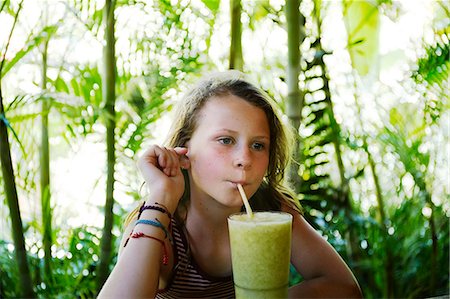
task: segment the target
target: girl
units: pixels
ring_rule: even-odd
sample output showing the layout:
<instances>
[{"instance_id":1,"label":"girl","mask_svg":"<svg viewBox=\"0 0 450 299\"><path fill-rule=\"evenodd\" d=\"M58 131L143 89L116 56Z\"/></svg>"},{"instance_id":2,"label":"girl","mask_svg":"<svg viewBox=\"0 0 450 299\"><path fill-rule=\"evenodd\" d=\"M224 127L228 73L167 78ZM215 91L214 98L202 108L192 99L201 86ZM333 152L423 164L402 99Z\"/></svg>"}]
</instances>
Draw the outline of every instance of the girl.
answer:
<instances>
[{"instance_id":1,"label":"girl","mask_svg":"<svg viewBox=\"0 0 450 299\"><path fill-rule=\"evenodd\" d=\"M291 262L303 277L303 282L289 289L289 297L361 297L361 293L357 282L349 269L337 253L305 220L300 212L300 207L289 189L283 185L284 171L290 158L288 133L283 126L271 100L266 94L244 79L240 72L230 71L203 79L185 98L179 108L167 147L153 145L139 158L138 165L148 187L150 194L143 204L130 214L116 265L100 293L99 298L151 298L234 298L227 218L230 214L241 211L243 204L236 184L242 185L254 210L280 210L293 214Z\"/></svg>"}]
</instances>

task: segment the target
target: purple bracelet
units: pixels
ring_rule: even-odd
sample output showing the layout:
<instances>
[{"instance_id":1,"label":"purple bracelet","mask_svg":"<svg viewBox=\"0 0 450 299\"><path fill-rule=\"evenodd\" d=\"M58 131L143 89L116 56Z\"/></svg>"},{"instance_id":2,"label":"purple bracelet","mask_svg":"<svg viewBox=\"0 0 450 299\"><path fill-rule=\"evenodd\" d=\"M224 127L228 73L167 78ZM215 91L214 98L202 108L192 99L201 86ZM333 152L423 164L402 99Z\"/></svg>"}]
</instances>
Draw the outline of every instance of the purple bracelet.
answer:
<instances>
[{"instance_id":1,"label":"purple bracelet","mask_svg":"<svg viewBox=\"0 0 450 299\"><path fill-rule=\"evenodd\" d=\"M157 205L153 205L145 206L145 201L141 207L140 206L139 213L137 219L140 219L141 215L144 210L155 210L168 215L169 219L173 218L172 217L170 212L163 206L161 204L155 203ZM160 206L155 206L158 205Z\"/></svg>"}]
</instances>

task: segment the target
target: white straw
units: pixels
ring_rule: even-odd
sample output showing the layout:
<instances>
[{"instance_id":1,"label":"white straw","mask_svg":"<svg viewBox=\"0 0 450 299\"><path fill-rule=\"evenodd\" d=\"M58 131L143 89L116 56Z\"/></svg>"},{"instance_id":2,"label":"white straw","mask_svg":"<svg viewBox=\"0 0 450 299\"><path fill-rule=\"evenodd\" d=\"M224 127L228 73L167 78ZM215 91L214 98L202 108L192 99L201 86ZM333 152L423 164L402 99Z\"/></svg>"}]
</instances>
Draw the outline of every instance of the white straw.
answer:
<instances>
[{"instance_id":1,"label":"white straw","mask_svg":"<svg viewBox=\"0 0 450 299\"><path fill-rule=\"evenodd\" d=\"M241 184L237 184L237 186L244 204L247 214L251 219L253 217L253 213L250 206L244 190Z\"/></svg>"}]
</instances>

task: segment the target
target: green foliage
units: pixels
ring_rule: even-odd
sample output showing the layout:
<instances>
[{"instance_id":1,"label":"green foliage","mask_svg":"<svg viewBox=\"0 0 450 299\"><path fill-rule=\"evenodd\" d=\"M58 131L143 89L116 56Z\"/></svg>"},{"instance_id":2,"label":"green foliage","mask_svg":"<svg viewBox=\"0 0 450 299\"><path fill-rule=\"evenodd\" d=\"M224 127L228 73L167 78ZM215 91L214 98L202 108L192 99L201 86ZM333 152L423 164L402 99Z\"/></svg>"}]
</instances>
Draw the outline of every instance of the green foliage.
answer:
<instances>
[{"instance_id":1,"label":"green foliage","mask_svg":"<svg viewBox=\"0 0 450 299\"><path fill-rule=\"evenodd\" d=\"M449 15L447 11L447 23L442 31L435 31L433 44L425 44L425 54L418 60L417 69L412 73L412 77L418 85L423 87L424 91L426 119L428 123L436 123L443 111L449 108L450 104L448 100L448 96L450 92L450 59L450 44L449 40L450 36L450 23L448 23Z\"/></svg>"},{"instance_id":2,"label":"green foliage","mask_svg":"<svg viewBox=\"0 0 450 299\"><path fill-rule=\"evenodd\" d=\"M364 152L363 147L372 146L363 143L362 137L340 129L334 118L331 94L328 86L327 69L324 63L327 53L321 49L321 41L307 30L307 38L303 46L303 66L305 101L302 113L302 125L300 129L302 140L300 174L303 180L299 193L306 217L325 237L349 264L357 277L367 298L393 297L398 298L412 298L441 295L447 292L449 275L448 264L448 230L449 220L442 206L437 206L431 201L434 176L430 162L434 153L427 150L426 144L430 139L430 130L435 122L427 122L429 111L413 105L398 105L390 111L390 124L385 124L376 140L383 143L379 146L396 158L395 171L389 175L395 182L395 176L399 175L400 185L395 187L398 193L394 194L384 185L381 190L386 198L401 198L399 207L389 201L386 223L380 223L378 210L376 206L371 207L367 213L363 213L359 202L353 202L353 206L350 210L346 203L352 198L350 193L329 176L341 166L331 158L336 154L336 143L341 150L358 154ZM363 159L351 169L342 169L345 174L339 178L361 184L367 184L367 175L366 166ZM406 172L414 179L413 196L409 197L402 191L401 178ZM393 285L393 294L387 295L387 280ZM306 15L307 23L311 22L311 16L318 15L314 9L310 15ZM442 73L435 59L429 63ZM437 49L439 55L445 51ZM441 103L432 107L443 107Z\"/></svg>"},{"instance_id":3,"label":"green foliage","mask_svg":"<svg viewBox=\"0 0 450 299\"><path fill-rule=\"evenodd\" d=\"M285 7L281 4L278 8L271 5L270 1L266 0L258 1L254 3L243 1L243 10L247 13L250 20L249 23L249 28L256 31L256 23L261 22L268 19L277 24L282 25L282 21L281 19L284 13L283 8Z\"/></svg>"},{"instance_id":4,"label":"green foliage","mask_svg":"<svg viewBox=\"0 0 450 299\"><path fill-rule=\"evenodd\" d=\"M103 18L103 7L101 3L97 1L91 0L71 0L66 4L68 9L75 17L81 25L85 26L86 31L92 32L95 37L101 29Z\"/></svg>"},{"instance_id":5,"label":"green foliage","mask_svg":"<svg viewBox=\"0 0 450 299\"><path fill-rule=\"evenodd\" d=\"M24 48L23 48L15 54L13 58L5 62L3 67L1 71L1 77L4 77L12 67L20 61L26 55L35 48L41 44L51 35L55 33L57 29L57 25L51 25L53 26L48 26L42 29L42 31L33 36L29 37Z\"/></svg>"},{"instance_id":6,"label":"green foliage","mask_svg":"<svg viewBox=\"0 0 450 299\"><path fill-rule=\"evenodd\" d=\"M450 73L450 63L449 59L450 55L450 46L449 39L450 32L444 32L449 30L448 29L443 32L436 32L435 37L435 43L425 47L425 55L418 60L418 69L413 73L413 77L419 83L424 81L431 85L436 83L440 88L445 88L443 84L447 84Z\"/></svg>"},{"instance_id":7,"label":"green foliage","mask_svg":"<svg viewBox=\"0 0 450 299\"><path fill-rule=\"evenodd\" d=\"M62 116L62 120L64 125L59 133L69 142L71 139L86 135L93 132L93 126L99 119L102 114L102 102L103 98L102 91L102 82L100 73L97 67L92 67L88 65L75 66L71 71L61 68L56 79L49 79L49 84L51 84L57 94L50 94L51 106Z\"/></svg>"},{"instance_id":8,"label":"green foliage","mask_svg":"<svg viewBox=\"0 0 450 299\"><path fill-rule=\"evenodd\" d=\"M414 198L405 201L392 215L392 239L390 248L393 252L396 260L396 266L395 270L396 280L397 297L401 297L407 295L412 298L418 298L441 295L447 291L449 276L448 272L449 256L449 219L440 207L434 209L433 216L437 224L438 237L439 243L437 260L439 261L436 270L432 268L431 257L433 254L432 245L430 237L430 229L427 217L423 215L423 208L422 204L418 198ZM431 274L433 270L439 273L438 278L437 287L433 290L430 284L425 282L429 282L431 278ZM410 211L418 211L413 213Z\"/></svg>"},{"instance_id":9,"label":"green foliage","mask_svg":"<svg viewBox=\"0 0 450 299\"><path fill-rule=\"evenodd\" d=\"M57 239L57 243L54 245L52 263L52 281L47 285L40 281L43 274L43 261L40 257L43 253L43 249L40 242L36 242L30 245L28 249L29 254L28 257L35 284L35 289L39 298L91 298L95 297L96 270L100 249L101 230L97 228L93 227L82 226L77 228L71 229L65 232L60 231ZM9 249L13 247L10 243L0 240L0 271L1 275L0 284L0 296L3 298L15 298L20 296L18 281L17 265L12 251ZM111 267L115 264L116 258L111 263ZM115 257L116 252L112 253ZM114 246L115 250L118 246Z\"/></svg>"},{"instance_id":10,"label":"green foliage","mask_svg":"<svg viewBox=\"0 0 450 299\"><path fill-rule=\"evenodd\" d=\"M17 297L21 295L19 281L19 274L17 266L15 262L15 255L13 251L8 249L8 244L12 249L14 246L2 240L0 240L0 296L2 298L13 298Z\"/></svg>"},{"instance_id":11,"label":"green foliage","mask_svg":"<svg viewBox=\"0 0 450 299\"><path fill-rule=\"evenodd\" d=\"M326 53L321 48L320 41L317 40L310 45L309 54L310 60L306 62L304 72L306 79L305 85L312 87L305 92L305 101L302 113L302 120L301 131L305 132L302 137L301 148L301 159L300 174L302 181L300 190L297 190L301 197L301 204L306 207L310 214L314 215L319 211L324 211L325 214L332 213L329 217L341 210L343 206L342 197L348 196L344 191L335 186L329 175L330 159L334 143L339 142L340 129L334 119L326 70L323 58Z\"/></svg>"}]
</instances>

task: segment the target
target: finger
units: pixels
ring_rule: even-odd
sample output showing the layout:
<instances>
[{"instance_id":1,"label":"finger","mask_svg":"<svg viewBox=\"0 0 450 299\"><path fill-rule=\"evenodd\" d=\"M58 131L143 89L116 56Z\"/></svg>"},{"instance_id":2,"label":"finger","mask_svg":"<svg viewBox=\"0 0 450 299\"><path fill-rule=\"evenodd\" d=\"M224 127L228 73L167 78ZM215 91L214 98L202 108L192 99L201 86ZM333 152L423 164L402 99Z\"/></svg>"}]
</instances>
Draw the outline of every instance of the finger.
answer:
<instances>
[{"instance_id":1,"label":"finger","mask_svg":"<svg viewBox=\"0 0 450 299\"><path fill-rule=\"evenodd\" d=\"M178 172L179 166L178 156L176 152L173 148L170 148L165 150L169 151L168 152L168 165L167 165L169 176L176 176Z\"/></svg>"},{"instance_id":2,"label":"finger","mask_svg":"<svg viewBox=\"0 0 450 299\"><path fill-rule=\"evenodd\" d=\"M189 150L185 147L175 147L174 150L177 154L181 156L182 155L186 155L188 151Z\"/></svg>"},{"instance_id":3,"label":"finger","mask_svg":"<svg viewBox=\"0 0 450 299\"><path fill-rule=\"evenodd\" d=\"M170 159L169 154L165 148L157 146L155 146L155 154L157 157L157 163L156 165L158 169L159 169L167 175L169 175L168 171L167 170L169 166L170 162Z\"/></svg>"},{"instance_id":4,"label":"finger","mask_svg":"<svg viewBox=\"0 0 450 299\"><path fill-rule=\"evenodd\" d=\"M184 147L176 147L174 149L178 155L179 159L179 163L181 168L184 169L189 169L190 165L190 163L189 159L186 154L188 153L188 149Z\"/></svg>"},{"instance_id":5,"label":"finger","mask_svg":"<svg viewBox=\"0 0 450 299\"><path fill-rule=\"evenodd\" d=\"M170 150L164 147L162 147L160 148L161 152L160 158L161 164L160 163L161 168L160 168L167 176L171 176L173 164L173 155Z\"/></svg>"},{"instance_id":6,"label":"finger","mask_svg":"<svg viewBox=\"0 0 450 299\"><path fill-rule=\"evenodd\" d=\"M162 149L156 145L152 145L143 153L137 162L137 165L143 176L146 181L150 181L163 174L164 174L162 166L166 164L166 160L165 155Z\"/></svg>"},{"instance_id":7,"label":"finger","mask_svg":"<svg viewBox=\"0 0 450 299\"><path fill-rule=\"evenodd\" d=\"M148 164L151 164L158 167L158 153L157 155L158 147L156 146L152 146L144 152L138 160L138 164L141 168L142 167Z\"/></svg>"}]
</instances>

